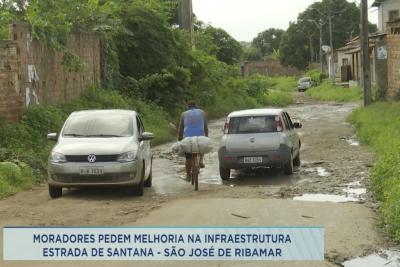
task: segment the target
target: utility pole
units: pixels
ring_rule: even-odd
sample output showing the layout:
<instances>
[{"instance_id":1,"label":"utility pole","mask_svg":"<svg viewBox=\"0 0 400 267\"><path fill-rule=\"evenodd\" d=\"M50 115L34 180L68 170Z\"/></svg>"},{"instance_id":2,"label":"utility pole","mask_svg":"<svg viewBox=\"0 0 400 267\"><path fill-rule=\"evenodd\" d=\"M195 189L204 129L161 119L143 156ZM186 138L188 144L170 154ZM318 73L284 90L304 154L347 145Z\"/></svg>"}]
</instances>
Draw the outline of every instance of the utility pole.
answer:
<instances>
[{"instance_id":1,"label":"utility pole","mask_svg":"<svg viewBox=\"0 0 400 267\"><path fill-rule=\"evenodd\" d=\"M329 7L328 17L329 21L329 25L330 41L331 55L331 59L330 66L332 83L335 84L336 74L334 60L334 52L333 41L332 26L332 22L331 7Z\"/></svg>"},{"instance_id":2,"label":"utility pole","mask_svg":"<svg viewBox=\"0 0 400 267\"><path fill-rule=\"evenodd\" d=\"M323 67L323 53L322 51L323 41L322 39L323 29L321 24L319 24L320 38L319 43L320 41L319 47L319 51L320 65L321 73L323 73L324 72Z\"/></svg>"},{"instance_id":3,"label":"utility pole","mask_svg":"<svg viewBox=\"0 0 400 267\"><path fill-rule=\"evenodd\" d=\"M178 14L179 28L187 31L190 33L192 45L194 48L194 37L193 30L194 32L193 25L193 17L192 0L179 0L178 10L179 10Z\"/></svg>"},{"instance_id":4,"label":"utility pole","mask_svg":"<svg viewBox=\"0 0 400 267\"><path fill-rule=\"evenodd\" d=\"M369 47L369 43L368 20L368 4L367 0L361 0L361 43L362 65L363 88L364 92L364 106L370 105L372 101L371 90L370 64Z\"/></svg>"},{"instance_id":5,"label":"utility pole","mask_svg":"<svg viewBox=\"0 0 400 267\"><path fill-rule=\"evenodd\" d=\"M322 50L323 42L322 38L323 30L322 32L324 23L321 22L323 21L318 22L312 19L310 19L307 21L314 23L316 25L320 32L319 37L319 55L320 69L322 74L323 72L323 59L322 61L323 54Z\"/></svg>"}]
</instances>

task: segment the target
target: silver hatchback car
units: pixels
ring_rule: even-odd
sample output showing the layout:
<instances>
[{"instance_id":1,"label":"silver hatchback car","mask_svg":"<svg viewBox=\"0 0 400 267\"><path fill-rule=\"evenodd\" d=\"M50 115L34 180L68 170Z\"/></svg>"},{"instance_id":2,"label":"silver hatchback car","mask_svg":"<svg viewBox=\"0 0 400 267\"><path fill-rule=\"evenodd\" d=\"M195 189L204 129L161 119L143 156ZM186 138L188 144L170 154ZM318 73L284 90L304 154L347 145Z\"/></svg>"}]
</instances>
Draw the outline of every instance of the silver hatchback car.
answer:
<instances>
[{"instance_id":1,"label":"silver hatchback car","mask_svg":"<svg viewBox=\"0 0 400 267\"><path fill-rule=\"evenodd\" d=\"M152 183L152 156L150 148L150 140L154 138L153 134L145 131L142 121L136 111L120 110L91 110L71 113L59 134L55 133L48 134L48 139L58 141L52 150L48 162L48 181L49 193L52 198L56 198L62 196L62 187L101 186L105 185L126 186L131 188L133 195L143 195L144 187L150 187Z\"/></svg>"},{"instance_id":2,"label":"silver hatchback car","mask_svg":"<svg viewBox=\"0 0 400 267\"><path fill-rule=\"evenodd\" d=\"M298 121L293 123L288 113L281 109L253 109L233 112L228 115L224 128L224 132L218 153L219 157L219 167L221 179L225 180L230 178L231 169L244 169L262 167L283 167L286 174L293 174L293 166L300 166L300 152L301 142L299 136L294 129L303 127Z\"/></svg>"}]
</instances>

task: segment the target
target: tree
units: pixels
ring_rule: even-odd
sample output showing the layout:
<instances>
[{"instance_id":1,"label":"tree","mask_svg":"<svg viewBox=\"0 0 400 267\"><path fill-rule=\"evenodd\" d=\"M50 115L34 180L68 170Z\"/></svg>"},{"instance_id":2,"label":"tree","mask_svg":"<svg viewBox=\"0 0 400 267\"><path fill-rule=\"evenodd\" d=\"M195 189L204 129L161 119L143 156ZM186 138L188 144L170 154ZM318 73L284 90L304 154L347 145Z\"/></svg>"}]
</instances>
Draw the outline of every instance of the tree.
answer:
<instances>
[{"instance_id":1,"label":"tree","mask_svg":"<svg viewBox=\"0 0 400 267\"><path fill-rule=\"evenodd\" d=\"M356 4L343 0L323 0L320 2L316 2L311 5L303 12L299 14L296 22L292 23L281 42L281 57L282 63L298 67L307 66L310 61L311 54L319 54L319 45L320 32L317 24L322 25L322 35L323 45L330 45L330 36L328 19L330 15L332 19L332 25L333 43L334 49L344 46L350 39L359 35L360 11ZM371 25L371 31L377 29Z\"/></svg>"},{"instance_id":2,"label":"tree","mask_svg":"<svg viewBox=\"0 0 400 267\"><path fill-rule=\"evenodd\" d=\"M275 48L276 51L279 48L282 36L285 31L280 29L270 28L260 33L254 38L252 42L252 46L258 48L261 52L263 56L272 54Z\"/></svg>"},{"instance_id":3,"label":"tree","mask_svg":"<svg viewBox=\"0 0 400 267\"><path fill-rule=\"evenodd\" d=\"M261 51L257 48L252 46L248 47L245 47L244 50L243 58L246 60L251 61L260 61L263 59L263 55Z\"/></svg>"},{"instance_id":4,"label":"tree","mask_svg":"<svg viewBox=\"0 0 400 267\"><path fill-rule=\"evenodd\" d=\"M209 25L206 26L202 25L197 29L198 33L197 35L199 38L198 48L203 50L207 52L212 55L216 55L217 59L228 64L233 64L238 63L241 57L243 52L242 47L238 41L237 41L224 30L219 28L215 28Z\"/></svg>"},{"instance_id":5,"label":"tree","mask_svg":"<svg viewBox=\"0 0 400 267\"><path fill-rule=\"evenodd\" d=\"M280 48L280 60L283 65L289 65L294 66L300 69L305 69L308 64L309 56L309 48L307 44L307 40L304 34L300 25L296 23L291 23L288 29L282 37Z\"/></svg>"}]
</instances>

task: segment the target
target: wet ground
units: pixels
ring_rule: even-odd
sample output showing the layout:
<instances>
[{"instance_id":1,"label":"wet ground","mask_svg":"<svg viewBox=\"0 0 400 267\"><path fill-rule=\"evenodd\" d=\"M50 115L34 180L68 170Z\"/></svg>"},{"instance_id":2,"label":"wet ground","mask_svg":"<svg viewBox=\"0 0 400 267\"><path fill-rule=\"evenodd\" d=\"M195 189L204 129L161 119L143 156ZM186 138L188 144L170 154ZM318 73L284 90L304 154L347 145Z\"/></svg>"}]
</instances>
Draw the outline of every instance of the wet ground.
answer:
<instances>
[{"instance_id":1,"label":"wet ground","mask_svg":"<svg viewBox=\"0 0 400 267\"><path fill-rule=\"evenodd\" d=\"M358 107L357 103L344 104L315 102L301 94L297 94L297 104L286 109L292 117L301 121L304 127L298 131L302 141L301 156L302 165L290 176L284 175L281 169L261 169L249 171L236 171L228 181L223 181L219 178L217 152L225 119L212 121L209 126L211 139L217 149L205 157L206 168L201 170L199 191L195 192L190 184L184 181L184 160L170 152L171 143L154 148L153 187L145 190L145 195L141 197L130 196L126 190L114 188L104 188L64 190L62 198L55 200L49 198L46 185L41 185L31 190L25 191L0 201L0 225L75 225L79 226L92 225L96 226L143 225L324 225L325 229L325 263L245 263L250 266L344 266L382 266L380 265L359 265L366 261L379 261L378 257L386 260L385 265L398 263L398 256L393 249L387 251L391 246L378 231L376 225L376 204L371 197L369 182L369 173L374 161L373 156L358 141L351 126L346 120L353 109ZM39 263L9 262L0 262L0 266L44 266ZM175 263L168 266L205 266L200 263ZM106 266L142 266L143 264L114 263ZM219 263L207 263L206 266L231 266L232 263ZM62 263L57 265L68 266L77 266L77 264ZM231 214L240 214L249 219L238 218ZM146 266L160 266L155 263L146 263ZM79 266L89 266L89 263L80 263ZM194 215L191 210L197 209Z\"/></svg>"}]
</instances>

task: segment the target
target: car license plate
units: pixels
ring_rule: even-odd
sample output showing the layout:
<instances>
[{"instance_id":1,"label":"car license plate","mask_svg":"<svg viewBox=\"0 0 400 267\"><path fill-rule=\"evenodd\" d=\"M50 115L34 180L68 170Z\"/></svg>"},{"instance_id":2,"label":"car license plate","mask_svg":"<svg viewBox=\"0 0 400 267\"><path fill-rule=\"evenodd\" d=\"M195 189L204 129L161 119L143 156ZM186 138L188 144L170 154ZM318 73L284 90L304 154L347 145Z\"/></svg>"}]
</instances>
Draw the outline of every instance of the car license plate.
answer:
<instances>
[{"instance_id":1,"label":"car license plate","mask_svg":"<svg viewBox=\"0 0 400 267\"><path fill-rule=\"evenodd\" d=\"M103 175L104 173L104 167L80 167L80 175Z\"/></svg>"},{"instance_id":2,"label":"car license plate","mask_svg":"<svg viewBox=\"0 0 400 267\"><path fill-rule=\"evenodd\" d=\"M244 163L250 164L253 163L262 163L263 159L262 157L244 157Z\"/></svg>"}]
</instances>

